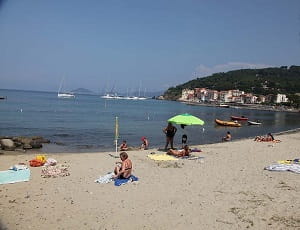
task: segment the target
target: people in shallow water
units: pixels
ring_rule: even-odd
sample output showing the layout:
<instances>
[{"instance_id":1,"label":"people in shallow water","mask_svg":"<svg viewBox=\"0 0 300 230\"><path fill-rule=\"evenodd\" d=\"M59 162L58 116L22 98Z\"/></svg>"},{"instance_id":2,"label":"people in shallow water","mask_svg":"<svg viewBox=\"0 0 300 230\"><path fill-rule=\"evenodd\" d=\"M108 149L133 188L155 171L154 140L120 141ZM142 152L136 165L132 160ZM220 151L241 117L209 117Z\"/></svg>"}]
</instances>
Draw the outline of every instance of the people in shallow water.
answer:
<instances>
[{"instance_id":1,"label":"people in shallow water","mask_svg":"<svg viewBox=\"0 0 300 230\"><path fill-rule=\"evenodd\" d=\"M141 139L142 143L141 145L141 149L147 150L149 147L149 142L147 138L146 137L142 137Z\"/></svg>"},{"instance_id":2,"label":"people in shallow water","mask_svg":"<svg viewBox=\"0 0 300 230\"><path fill-rule=\"evenodd\" d=\"M128 148L126 140L123 140L122 144L120 146L120 151L127 151L128 149Z\"/></svg>"},{"instance_id":3,"label":"people in shallow water","mask_svg":"<svg viewBox=\"0 0 300 230\"><path fill-rule=\"evenodd\" d=\"M274 141L275 140L272 134L270 133L269 133L265 136L256 136L254 140L257 141Z\"/></svg>"},{"instance_id":4,"label":"people in shallow water","mask_svg":"<svg viewBox=\"0 0 300 230\"><path fill-rule=\"evenodd\" d=\"M228 131L225 137L222 138L222 141L231 141L232 137L230 132Z\"/></svg>"},{"instance_id":5,"label":"people in shallow water","mask_svg":"<svg viewBox=\"0 0 300 230\"><path fill-rule=\"evenodd\" d=\"M117 165L114 170L114 174L116 174L112 177L115 178L126 179L129 178L131 176L132 168L132 163L130 159L128 158L128 154L125 152L121 152L120 155L121 162L116 162Z\"/></svg>"},{"instance_id":6,"label":"people in shallow water","mask_svg":"<svg viewBox=\"0 0 300 230\"><path fill-rule=\"evenodd\" d=\"M176 156L178 157L189 156L191 151L188 146L189 145L185 145L183 149L179 150L171 149L168 150L167 154Z\"/></svg>"}]
</instances>

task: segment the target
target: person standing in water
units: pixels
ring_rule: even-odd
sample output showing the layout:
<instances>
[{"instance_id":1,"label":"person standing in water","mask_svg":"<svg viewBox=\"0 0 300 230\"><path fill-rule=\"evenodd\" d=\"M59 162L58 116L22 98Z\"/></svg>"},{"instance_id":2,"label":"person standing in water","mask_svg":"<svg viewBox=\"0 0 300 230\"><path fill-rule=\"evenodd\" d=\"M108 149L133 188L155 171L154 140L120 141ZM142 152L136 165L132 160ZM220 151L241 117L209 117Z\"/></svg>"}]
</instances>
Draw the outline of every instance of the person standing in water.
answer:
<instances>
[{"instance_id":1,"label":"person standing in water","mask_svg":"<svg viewBox=\"0 0 300 230\"><path fill-rule=\"evenodd\" d=\"M163 129L163 131L166 135L166 142L165 149L166 151L170 142L171 149L175 148L173 146L173 140L175 135L177 131L177 128L172 125L173 124L169 122L166 128Z\"/></svg>"}]
</instances>

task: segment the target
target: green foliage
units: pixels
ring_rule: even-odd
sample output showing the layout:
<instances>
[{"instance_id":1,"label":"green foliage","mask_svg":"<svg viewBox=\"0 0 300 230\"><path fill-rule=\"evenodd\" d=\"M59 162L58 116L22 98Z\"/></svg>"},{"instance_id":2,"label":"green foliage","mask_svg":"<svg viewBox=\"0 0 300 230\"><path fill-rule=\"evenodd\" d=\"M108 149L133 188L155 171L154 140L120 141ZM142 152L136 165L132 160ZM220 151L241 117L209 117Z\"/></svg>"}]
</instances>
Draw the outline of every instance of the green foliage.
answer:
<instances>
[{"instance_id":1,"label":"green foliage","mask_svg":"<svg viewBox=\"0 0 300 230\"><path fill-rule=\"evenodd\" d=\"M221 91L223 90L238 89L247 93L252 93L258 95L264 95L281 93L284 94L289 94L291 95L300 92L300 66L290 66L289 68L286 66L283 66L274 68L252 69L242 69L228 72L224 73L216 73L210 76L202 78L198 78L187 82L178 86L170 88L163 94L166 99L177 100L181 95L181 91L186 88L190 89L199 88L206 88Z\"/></svg>"}]
</instances>

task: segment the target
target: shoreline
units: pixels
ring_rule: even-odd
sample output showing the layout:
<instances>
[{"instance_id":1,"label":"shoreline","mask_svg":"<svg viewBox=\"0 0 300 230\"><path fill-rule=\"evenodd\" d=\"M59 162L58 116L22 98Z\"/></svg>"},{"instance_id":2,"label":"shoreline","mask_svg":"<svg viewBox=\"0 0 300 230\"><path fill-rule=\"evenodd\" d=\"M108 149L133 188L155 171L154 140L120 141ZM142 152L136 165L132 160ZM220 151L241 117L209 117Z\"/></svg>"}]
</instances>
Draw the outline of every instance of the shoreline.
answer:
<instances>
[{"instance_id":1,"label":"shoreline","mask_svg":"<svg viewBox=\"0 0 300 230\"><path fill-rule=\"evenodd\" d=\"M42 149L37 149L23 150L25 151L20 150L10 151L4 150L0 150L0 156L3 155L17 155L38 154L47 154L47 148L40 148ZM68 152L62 151L48 152L48 154L54 154L52 155L63 154L85 154L89 153L94 154L101 152L102 153L109 153L114 152L116 151L107 150L97 151L99 150L90 151L86 148L85 151L83 150L79 152L75 151L72 151ZM286 135L294 133L298 133L300 132L300 128L294 128L296 129L292 129L274 133L271 133L276 136ZM202 144L193 144L188 147L192 148L201 148L201 146L208 146L223 143L225 142L220 141L218 142ZM237 142L245 140L251 140L255 138L254 136L250 137L247 137L243 138L235 139L229 142ZM148 151L160 151L161 147L152 147L154 148L149 148ZM143 151L136 148L138 147L133 147L133 149L129 150L127 150L129 153L135 151ZM44 144L47 145L51 145L51 143L49 144Z\"/></svg>"},{"instance_id":2,"label":"shoreline","mask_svg":"<svg viewBox=\"0 0 300 230\"><path fill-rule=\"evenodd\" d=\"M229 106L227 108L243 109L256 110L266 111L277 112L286 112L299 113L300 111L300 109L290 108L281 108L283 107L276 108L276 106L261 105L253 104L242 104L244 105L238 104L225 104ZM183 103L188 105L197 106L217 107L221 107L219 105L206 103L196 102L191 101L187 101L175 100L178 102Z\"/></svg>"},{"instance_id":3,"label":"shoreline","mask_svg":"<svg viewBox=\"0 0 300 230\"><path fill-rule=\"evenodd\" d=\"M139 229L199 229L199 225L206 229L296 229L300 227L300 185L299 174L288 172L275 172L264 170L265 167L280 160L300 158L300 131L296 131L280 134L280 143L257 142L247 139L199 146L203 152L192 153L203 158L196 160L180 159L176 161L154 161L146 156L153 151L157 154L163 153L154 149L134 151L128 151L129 157L133 163L133 174L139 178L138 183L131 183L117 187L112 184L96 184L94 180L112 170L117 159L104 152L79 154L47 154L47 157L55 158L59 164L68 165L70 176L51 178L41 178L41 167L30 168L31 174L30 181L11 184L0 185L0 229L24 229L24 225L29 229ZM0 170L5 170L12 165L21 162L27 163L36 155L32 153L19 155L0 155L1 161ZM113 151L109 153L116 155Z\"/></svg>"}]
</instances>

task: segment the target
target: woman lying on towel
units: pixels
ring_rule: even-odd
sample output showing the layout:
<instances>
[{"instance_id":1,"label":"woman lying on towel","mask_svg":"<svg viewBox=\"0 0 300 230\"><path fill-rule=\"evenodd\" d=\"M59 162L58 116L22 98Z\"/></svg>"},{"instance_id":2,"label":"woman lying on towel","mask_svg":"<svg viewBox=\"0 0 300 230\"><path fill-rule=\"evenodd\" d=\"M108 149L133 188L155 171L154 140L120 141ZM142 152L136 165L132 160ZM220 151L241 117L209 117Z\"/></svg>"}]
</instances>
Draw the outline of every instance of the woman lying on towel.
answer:
<instances>
[{"instance_id":1,"label":"woman lying on towel","mask_svg":"<svg viewBox=\"0 0 300 230\"><path fill-rule=\"evenodd\" d=\"M256 136L254 140L254 141L263 142L280 142L280 140L275 140L272 134L270 133L268 133L267 136Z\"/></svg>"},{"instance_id":2,"label":"woman lying on towel","mask_svg":"<svg viewBox=\"0 0 300 230\"><path fill-rule=\"evenodd\" d=\"M180 157L189 156L191 151L188 146L189 145L185 145L183 149L179 150L169 149L167 153L167 154L177 156L175 157Z\"/></svg>"},{"instance_id":3,"label":"woman lying on towel","mask_svg":"<svg viewBox=\"0 0 300 230\"><path fill-rule=\"evenodd\" d=\"M117 165L114 170L114 174L116 174L112 177L115 178L125 179L129 178L131 176L132 168L132 163L128 156L126 152L121 152L120 155L120 160L121 158L122 162L116 162Z\"/></svg>"}]
</instances>

